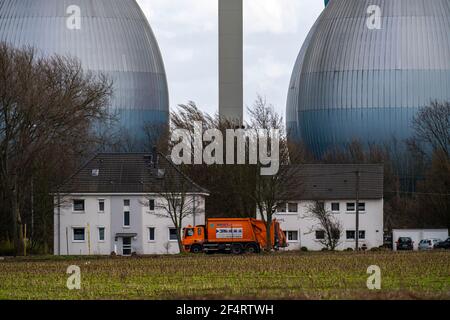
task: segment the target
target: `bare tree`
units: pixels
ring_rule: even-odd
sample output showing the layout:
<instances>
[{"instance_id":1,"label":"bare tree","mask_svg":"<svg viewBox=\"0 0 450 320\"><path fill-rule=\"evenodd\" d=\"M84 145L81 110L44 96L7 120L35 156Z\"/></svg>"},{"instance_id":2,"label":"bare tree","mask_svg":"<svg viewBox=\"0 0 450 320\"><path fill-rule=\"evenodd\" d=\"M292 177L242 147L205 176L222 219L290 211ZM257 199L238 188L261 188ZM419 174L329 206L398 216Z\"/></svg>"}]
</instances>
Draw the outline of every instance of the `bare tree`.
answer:
<instances>
[{"instance_id":1,"label":"bare tree","mask_svg":"<svg viewBox=\"0 0 450 320\"><path fill-rule=\"evenodd\" d=\"M23 252L23 218L21 210L24 193L39 160L55 153L55 147L61 147L73 144L83 145L86 140L94 141L96 136L92 134L92 125L107 118L106 106L112 93L112 83L102 75L95 76L82 70L80 63L75 60L57 56L50 58L37 58L32 48L20 50L10 48L5 44L0 44L0 180L2 190L10 208L12 227L11 227L17 255ZM76 151L75 147L70 147L68 151Z\"/></svg>"},{"instance_id":2,"label":"bare tree","mask_svg":"<svg viewBox=\"0 0 450 320\"><path fill-rule=\"evenodd\" d=\"M202 186L208 189L211 193L207 200L208 217L254 217L256 205L248 195L254 186L253 182L255 169L247 165L227 165L215 164L211 165L201 164L182 167L183 172ZM209 129L218 129L224 137L227 129L236 129L235 123L231 122L226 119L221 119L217 114L213 116L203 112L192 101L186 104L180 105L178 109L171 114L171 118L172 130L179 129L186 129L192 136L194 133L194 122L202 122L203 132ZM224 145L223 154L226 154L226 147ZM206 142L203 147L206 147Z\"/></svg>"},{"instance_id":3,"label":"bare tree","mask_svg":"<svg viewBox=\"0 0 450 320\"><path fill-rule=\"evenodd\" d=\"M425 175L425 179L418 182L418 193L415 198L417 205L417 215L421 220L421 225L428 228L445 227L450 227L450 160L443 150L438 149L433 153L430 166Z\"/></svg>"},{"instance_id":4,"label":"bare tree","mask_svg":"<svg viewBox=\"0 0 450 320\"><path fill-rule=\"evenodd\" d=\"M309 218L317 221L317 225L312 228L309 232L323 232L323 239L317 239L316 241L322 245L327 249L334 251L338 247L340 243L343 230L342 225L339 220L335 218L333 214L325 208L325 204L323 202L315 201L314 203L308 206L306 216L303 218Z\"/></svg>"},{"instance_id":5,"label":"bare tree","mask_svg":"<svg viewBox=\"0 0 450 320\"><path fill-rule=\"evenodd\" d=\"M449 158L450 146L450 102L441 103L434 101L428 106L419 111L418 115L413 120L413 127L418 139L427 143L435 150L442 150Z\"/></svg>"},{"instance_id":6,"label":"bare tree","mask_svg":"<svg viewBox=\"0 0 450 320\"><path fill-rule=\"evenodd\" d=\"M279 171L273 175L261 175L259 170L263 167L260 163L253 169L254 179L251 181L255 184L253 188L248 188L250 191L249 197L255 202L259 213L266 226L266 251L272 250L271 236L271 232L273 217L276 212L278 204L288 198L290 193L295 189L298 194L302 186L301 181L292 178L300 166L290 166L291 160L285 131L283 118L274 111L274 107L265 100L262 96L258 96L252 108L248 110L251 118L249 127L257 131L261 129L265 129L267 133L266 139L269 145L273 143L279 143L279 147L274 149L279 151L278 161ZM278 130L279 134L279 141L274 141L268 132L271 130Z\"/></svg>"},{"instance_id":7,"label":"bare tree","mask_svg":"<svg viewBox=\"0 0 450 320\"><path fill-rule=\"evenodd\" d=\"M182 230L185 219L193 215L195 211L195 195L192 191L194 183L183 174L178 168L173 165L169 165L163 169L155 168L157 177L161 182L161 186L158 192L158 199L155 200L151 195L147 197L149 201L154 199L155 203L155 208L154 215L161 218L170 218L177 233L177 243L181 254L183 252L182 237Z\"/></svg>"}]
</instances>

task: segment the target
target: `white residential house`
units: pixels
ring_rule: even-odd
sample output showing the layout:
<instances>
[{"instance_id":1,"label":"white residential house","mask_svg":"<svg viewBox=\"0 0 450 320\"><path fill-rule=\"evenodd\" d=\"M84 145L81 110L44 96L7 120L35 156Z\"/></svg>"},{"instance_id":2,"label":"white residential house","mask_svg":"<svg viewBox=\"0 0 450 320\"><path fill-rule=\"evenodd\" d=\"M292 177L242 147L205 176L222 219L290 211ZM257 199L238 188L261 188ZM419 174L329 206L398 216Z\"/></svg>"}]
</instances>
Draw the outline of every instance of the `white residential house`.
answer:
<instances>
[{"instance_id":1,"label":"white residential house","mask_svg":"<svg viewBox=\"0 0 450 320\"><path fill-rule=\"evenodd\" d=\"M355 249L356 211L356 200L357 172L359 172L359 246L369 248L383 246L383 165L338 165L314 164L312 165L301 165L294 170L291 179L298 179L299 183L298 190L289 190L289 196L280 203L274 217L279 221L283 230L286 234L287 240L289 245L286 250L298 250L305 246L308 250L321 250L324 246L319 242L325 235L317 219L312 219L308 209L316 200L324 204L326 209L342 224L342 233L340 239L340 244L337 249L342 250L349 248Z\"/></svg>"},{"instance_id":2,"label":"white residential house","mask_svg":"<svg viewBox=\"0 0 450 320\"><path fill-rule=\"evenodd\" d=\"M59 188L55 195L54 228L54 255L109 255L113 252L118 255L143 254L171 254L178 253L177 234L172 221L169 217L160 217L167 212L162 208L167 205L167 197L161 196L170 185L172 194L180 193L180 198L185 197L191 208L189 216L184 219L183 226L205 224L205 198L209 192L197 185L178 170L169 159L158 153L148 154L129 153L123 154L99 154L92 159Z\"/></svg>"}]
</instances>

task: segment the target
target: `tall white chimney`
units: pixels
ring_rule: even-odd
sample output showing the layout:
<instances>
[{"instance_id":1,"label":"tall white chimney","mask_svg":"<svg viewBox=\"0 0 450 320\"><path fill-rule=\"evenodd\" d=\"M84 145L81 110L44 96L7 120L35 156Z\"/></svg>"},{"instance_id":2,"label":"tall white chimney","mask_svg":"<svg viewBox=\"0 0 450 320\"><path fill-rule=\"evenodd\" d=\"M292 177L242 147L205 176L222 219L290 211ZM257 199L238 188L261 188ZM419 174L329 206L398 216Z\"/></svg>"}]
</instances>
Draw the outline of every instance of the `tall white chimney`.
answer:
<instances>
[{"instance_id":1,"label":"tall white chimney","mask_svg":"<svg viewBox=\"0 0 450 320\"><path fill-rule=\"evenodd\" d=\"M233 120L243 121L243 0L219 0L219 113L221 117Z\"/></svg>"}]
</instances>

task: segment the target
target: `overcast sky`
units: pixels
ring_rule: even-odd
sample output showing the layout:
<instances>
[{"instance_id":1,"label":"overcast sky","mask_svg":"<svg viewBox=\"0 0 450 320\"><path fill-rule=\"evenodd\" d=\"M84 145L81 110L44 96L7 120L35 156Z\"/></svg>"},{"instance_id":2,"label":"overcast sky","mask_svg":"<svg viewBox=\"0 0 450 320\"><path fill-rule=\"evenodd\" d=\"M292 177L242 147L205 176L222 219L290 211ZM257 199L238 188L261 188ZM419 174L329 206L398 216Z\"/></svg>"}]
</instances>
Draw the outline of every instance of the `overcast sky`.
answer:
<instances>
[{"instance_id":1,"label":"overcast sky","mask_svg":"<svg viewBox=\"0 0 450 320\"><path fill-rule=\"evenodd\" d=\"M218 0L137 0L147 17L159 43L166 69L169 87L171 108L191 100L196 102L201 109L210 113L216 113L218 109ZM284 116L285 112L286 98L292 69L301 46L309 30L324 7L324 0L244 0L244 103L246 107L252 104L258 93L264 96L275 106L276 110Z\"/></svg>"}]
</instances>

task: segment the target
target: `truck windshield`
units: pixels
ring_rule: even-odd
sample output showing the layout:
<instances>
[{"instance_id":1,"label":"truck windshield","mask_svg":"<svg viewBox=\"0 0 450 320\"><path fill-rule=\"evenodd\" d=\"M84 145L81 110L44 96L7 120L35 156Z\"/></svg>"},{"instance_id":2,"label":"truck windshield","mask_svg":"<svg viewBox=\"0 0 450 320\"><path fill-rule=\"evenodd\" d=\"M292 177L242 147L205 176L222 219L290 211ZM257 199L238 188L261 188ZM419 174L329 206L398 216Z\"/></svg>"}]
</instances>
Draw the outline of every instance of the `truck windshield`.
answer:
<instances>
[{"instance_id":1,"label":"truck windshield","mask_svg":"<svg viewBox=\"0 0 450 320\"><path fill-rule=\"evenodd\" d=\"M194 235L194 230L192 229L185 229L185 237L190 237Z\"/></svg>"}]
</instances>

